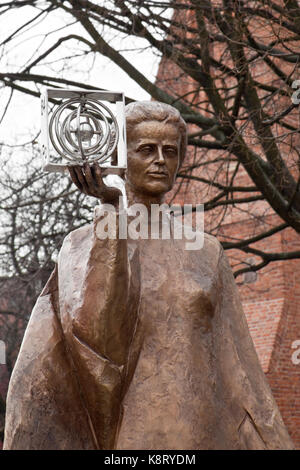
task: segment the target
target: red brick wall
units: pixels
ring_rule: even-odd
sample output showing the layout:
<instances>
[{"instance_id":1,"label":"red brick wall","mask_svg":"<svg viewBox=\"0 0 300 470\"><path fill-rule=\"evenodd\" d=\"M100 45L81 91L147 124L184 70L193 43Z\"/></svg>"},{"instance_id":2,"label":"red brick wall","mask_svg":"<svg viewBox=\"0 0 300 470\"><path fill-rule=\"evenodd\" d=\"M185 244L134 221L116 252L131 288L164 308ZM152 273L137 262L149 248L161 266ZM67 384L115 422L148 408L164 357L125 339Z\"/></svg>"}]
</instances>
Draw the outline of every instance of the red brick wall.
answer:
<instances>
[{"instance_id":1,"label":"red brick wall","mask_svg":"<svg viewBox=\"0 0 300 470\"><path fill-rule=\"evenodd\" d=\"M296 448L300 449L300 364L293 364L292 359L293 352L292 343L300 338L300 260L289 260L270 264L258 272L256 281L251 283L242 283L241 279L237 278L240 292L251 335L262 366L282 415L284 421L295 444ZM300 250L300 238L292 229L287 229L260 243L259 247L269 252L284 251ZM246 237L251 225L251 221L247 224L234 223L226 227L229 234ZM228 254L233 265L236 261L229 250Z\"/></svg>"}]
</instances>

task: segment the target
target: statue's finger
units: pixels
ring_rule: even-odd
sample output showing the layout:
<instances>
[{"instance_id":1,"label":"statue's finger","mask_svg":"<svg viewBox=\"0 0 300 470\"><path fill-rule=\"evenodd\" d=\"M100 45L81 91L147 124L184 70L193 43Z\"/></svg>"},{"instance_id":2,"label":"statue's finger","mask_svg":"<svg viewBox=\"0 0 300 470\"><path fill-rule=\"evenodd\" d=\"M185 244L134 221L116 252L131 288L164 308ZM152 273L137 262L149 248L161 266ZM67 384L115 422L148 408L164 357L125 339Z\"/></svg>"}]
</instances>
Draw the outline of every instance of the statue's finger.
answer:
<instances>
[{"instance_id":1,"label":"statue's finger","mask_svg":"<svg viewBox=\"0 0 300 470\"><path fill-rule=\"evenodd\" d=\"M73 167L76 174L77 178L82 186L82 191L86 193L87 195L89 192L89 190L88 185L85 178L82 167L79 165L77 165Z\"/></svg>"},{"instance_id":2,"label":"statue's finger","mask_svg":"<svg viewBox=\"0 0 300 470\"><path fill-rule=\"evenodd\" d=\"M97 184L97 186L100 186L101 188L105 187L105 183L104 183L102 175L102 171L100 167L97 163L95 163L92 168L93 173L95 180Z\"/></svg>"},{"instance_id":3,"label":"statue's finger","mask_svg":"<svg viewBox=\"0 0 300 470\"><path fill-rule=\"evenodd\" d=\"M93 176L92 168L87 164L84 164L84 168L85 178L87 184L90 191L95 192L97 189L96 182Z\"/></svg>"},{"instance_id":4,"label":"statue's finger","mask_svg":"<svg viewBox=\"0 0 300 470\"><path fill-rule=\"evenodd\" d=\"M76 173L74 169L74 166L68 166L69 173L72 181L75 185L80 191L83 191L83 187L78 178Z\"/></svg>"}]
</instances>

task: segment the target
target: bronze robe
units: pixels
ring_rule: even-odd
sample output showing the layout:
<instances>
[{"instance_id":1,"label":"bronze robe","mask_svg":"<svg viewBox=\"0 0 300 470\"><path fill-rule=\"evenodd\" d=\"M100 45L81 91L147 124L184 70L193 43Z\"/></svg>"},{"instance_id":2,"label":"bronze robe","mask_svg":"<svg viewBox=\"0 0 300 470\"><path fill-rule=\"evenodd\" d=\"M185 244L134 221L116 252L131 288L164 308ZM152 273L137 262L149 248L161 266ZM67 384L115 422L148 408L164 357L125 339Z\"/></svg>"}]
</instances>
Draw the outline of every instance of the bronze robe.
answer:
<instances>
[{"instance_id":1,"label":"bronze robe","mask_svg":"<svg viewBox=\"0 0 300 470\"><path fill-rule=\"evenodd\" d=\"M36 304L31 316L9 386L4 449L11 449L237 449L293 449L292 444L255 352L230 266L219 242L213 237L205 235L204 247L197 251L186 251L185 240L99 240L96 235L96 218L94 224L74 231L67 236L60 253L57 267Z\"/></svg>"}]
</instances>

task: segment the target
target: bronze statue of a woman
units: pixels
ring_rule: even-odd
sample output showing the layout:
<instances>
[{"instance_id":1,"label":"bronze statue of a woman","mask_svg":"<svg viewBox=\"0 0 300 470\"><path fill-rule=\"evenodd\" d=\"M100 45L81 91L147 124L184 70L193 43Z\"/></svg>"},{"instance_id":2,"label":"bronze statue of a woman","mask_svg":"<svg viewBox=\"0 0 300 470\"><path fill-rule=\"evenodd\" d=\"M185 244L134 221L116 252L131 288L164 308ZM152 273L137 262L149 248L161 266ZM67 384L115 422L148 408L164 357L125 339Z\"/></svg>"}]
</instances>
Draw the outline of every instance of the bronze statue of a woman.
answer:
<instances>
[{"instance_id":1,"label":"bronze statue of a woman","mask_svg":"<svg viewBox=\"0 0 300 470\"><path fill-rule=\"evenodd\" d=\"M61 249L57 266L33 310L9 387L4 449L289 449L293 447L256 355L230 267L220 244L214 237L205 234L203 248L199 250L185 250L185 240L98 238L97 225L102 216L97 208L93 224L74 231L67 236ZM166 193L171 189L186 150L186 125L176 110L170 106L155 102L138 102L127 106L126 113L128 149L128 168L124 179L129 204L141 203L148 207L152 204L161 204ZM118 211L119 190L104 186L100 167L71 168L71 177L80 190L112 205Z\"/></svg>"}]
</instances>

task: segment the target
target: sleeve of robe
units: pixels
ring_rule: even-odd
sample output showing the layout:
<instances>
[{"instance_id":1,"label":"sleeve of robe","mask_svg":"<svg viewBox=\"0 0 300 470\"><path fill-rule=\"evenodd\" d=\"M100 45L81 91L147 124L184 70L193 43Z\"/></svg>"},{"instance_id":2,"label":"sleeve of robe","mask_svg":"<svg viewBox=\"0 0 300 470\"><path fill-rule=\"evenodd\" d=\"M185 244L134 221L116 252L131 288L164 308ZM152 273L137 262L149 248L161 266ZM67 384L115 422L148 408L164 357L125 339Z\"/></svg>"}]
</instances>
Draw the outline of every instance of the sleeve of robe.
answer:
<instances>
[{"instance_id":1,"label":"sleeve of robe","mask_svg":"<svg viewBox=\"0 0 300 470\"><path fill-rule=\"evenodd\" d=\"M259 362L249 331L232 271L223 249L221 249L218 266L218 298L214 324L213 341L215 367L218 372L215 383L218 408L217 412L219 423L220 435L217 439L220 443L219 448L222 448L222 444L230 435L232 442L226 447L241 449L293 449L293 444L288 434L262 368Z\"/></svg>"},{"instance_id":2,"label":"sleeve of robe","mask_svg":"<svg viewBox=\"0 0 300 470\"><path fill-rule=\"evenodd\" d=\"M131 364L128 360L131 342L136 328L139 293L138 251L127 252L127 240L100 239L96 236L97 224L101 217L96 211L94 224L74 231L67 236L60 252L57 267L37 302L30 319L10 382L7 403L4 449L112 449L117 432L120 415L120 404L126 388L126 379L131 373Z\"/></svg>"}]
</instances>

